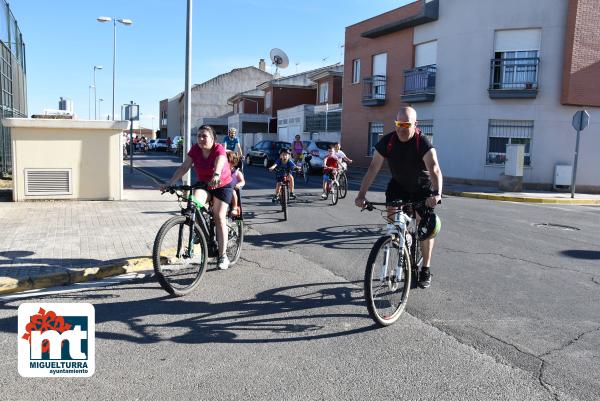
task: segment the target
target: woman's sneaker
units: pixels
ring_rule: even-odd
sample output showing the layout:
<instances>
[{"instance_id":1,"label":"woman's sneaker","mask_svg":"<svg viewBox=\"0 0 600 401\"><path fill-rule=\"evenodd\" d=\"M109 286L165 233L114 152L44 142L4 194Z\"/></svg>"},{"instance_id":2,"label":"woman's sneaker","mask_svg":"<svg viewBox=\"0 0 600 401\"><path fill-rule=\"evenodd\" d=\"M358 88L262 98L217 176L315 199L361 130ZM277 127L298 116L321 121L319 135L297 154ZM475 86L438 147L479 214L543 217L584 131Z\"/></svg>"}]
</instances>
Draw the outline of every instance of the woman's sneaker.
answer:
<instances>
[{"instance_id":1,"label":"woman's sneaker","mask_svg":"<svg viewBox=\"0 0 600 401\"><path fill-rule=\"evenodd\" d=\"M218 258L218 262L217 265L218 269L223 270L225 270L229 268L230 262L227 256L225 255Z\"/></svg>"},{"instance_id":2,"label":"woman's sneaker","mask_svg":"<svg viewBox=\"0 0 600 401\"><path fill-rule=\"evenodd\" d=\"M293 200L296 200L297 198L295 194L291 192L289 195L289 198Z\"/></svg>"},{"instance_id":3,"label":"woman's sneaker","mask_svg":"<svg viewBox=\"0 0 600 401\"><path fill-rule=\"evenodd\" d=\"M322 193L321 196L322 199L326 199L328 195L326 193Z\"/></svg>"}]
</instances>

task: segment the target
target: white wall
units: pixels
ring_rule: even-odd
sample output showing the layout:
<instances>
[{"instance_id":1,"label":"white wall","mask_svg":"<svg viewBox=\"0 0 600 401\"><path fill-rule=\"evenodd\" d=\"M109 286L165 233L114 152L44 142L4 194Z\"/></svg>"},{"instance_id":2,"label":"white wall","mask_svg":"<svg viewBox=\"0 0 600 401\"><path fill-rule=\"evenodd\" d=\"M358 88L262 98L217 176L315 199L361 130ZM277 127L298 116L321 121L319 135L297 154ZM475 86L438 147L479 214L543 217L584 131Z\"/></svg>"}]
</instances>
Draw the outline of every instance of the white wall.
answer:
<instances>
[{"instance_id":1,"label":"white wall","mask_svg":"<svg viewBox=\"0 0 600 401\"><path fill-rule=\"evenodd\" d=\"M486 162L489 119L534 120L531 150L531 167L525 167L524 182L552 184L555 164L572 164L575 144L575 132L571 126L572 115L578 108L560 105L567 1L561 0L534 0L440 0L440 20L414 28L414 44L437 40L437 69L435 102L415 103L419 120L434 119L434 139L444 176L495 181L504 170L504 166L486 166ZM541 28L541 40L538 96L534 99L490 99L488 94L490 61L494 56L494 32L498 29L516 29L520 28ZM580 147L577 184L600 186L600 159L596 155L600 148L600 108L587 108L591 115L591 125L583 132Z\"/></svg>"}]
</instances>

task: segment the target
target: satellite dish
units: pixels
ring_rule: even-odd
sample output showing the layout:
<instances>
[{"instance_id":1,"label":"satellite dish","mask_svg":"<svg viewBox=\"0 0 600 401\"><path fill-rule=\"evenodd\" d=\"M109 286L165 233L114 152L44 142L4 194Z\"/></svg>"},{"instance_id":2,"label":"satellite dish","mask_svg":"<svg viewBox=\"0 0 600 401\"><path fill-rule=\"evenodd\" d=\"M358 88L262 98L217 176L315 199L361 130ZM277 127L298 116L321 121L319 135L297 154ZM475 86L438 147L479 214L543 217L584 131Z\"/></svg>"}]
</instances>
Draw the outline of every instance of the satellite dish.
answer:
<instances>
[{"instance_id":1,"label":"satellite dish","mask_svg":"<svg viewBox=\"0 0 600 401\"><path fill-rule=\"evenodd\" d=\"M289 65L289 61L288 57L283 50L277 48L273 48L270 52L270 58L272 62L276 67L276 71L275 74L277 74L278 68L285 68Z\"/></svg>"}]
</instances>

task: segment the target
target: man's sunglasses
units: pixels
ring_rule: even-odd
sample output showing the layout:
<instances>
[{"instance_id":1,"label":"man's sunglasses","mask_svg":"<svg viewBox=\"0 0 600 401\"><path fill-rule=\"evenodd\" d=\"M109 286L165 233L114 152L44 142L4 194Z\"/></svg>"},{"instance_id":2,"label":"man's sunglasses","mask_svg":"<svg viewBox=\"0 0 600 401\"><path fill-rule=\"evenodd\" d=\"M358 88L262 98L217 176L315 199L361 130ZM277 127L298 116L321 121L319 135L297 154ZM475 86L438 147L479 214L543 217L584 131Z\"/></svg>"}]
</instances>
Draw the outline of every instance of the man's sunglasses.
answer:
<instances>
[{"instance_id":1,"label":"man's sunglasses","mask_svg":"<svg viewBox=\"0 0 600 401\"><path fill-rule=\"evenodd\" d=\"M410 128L414 125L416 125L416 123L401 121L394 121L396 127L403 128Z\"/></svg>"}]
</instances>

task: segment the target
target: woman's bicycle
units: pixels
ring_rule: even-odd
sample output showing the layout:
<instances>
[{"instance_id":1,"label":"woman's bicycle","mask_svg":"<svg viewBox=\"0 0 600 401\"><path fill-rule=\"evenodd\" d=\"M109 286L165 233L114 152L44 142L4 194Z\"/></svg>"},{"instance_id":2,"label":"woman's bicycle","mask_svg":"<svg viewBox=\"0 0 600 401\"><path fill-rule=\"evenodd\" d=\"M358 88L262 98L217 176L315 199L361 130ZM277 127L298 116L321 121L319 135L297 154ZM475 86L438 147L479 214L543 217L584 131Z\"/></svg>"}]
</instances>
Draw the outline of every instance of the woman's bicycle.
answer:
<instances>
[{"instance_id":1,"label":"woman's bicycle","mask_svg":"<svg viewBox=\"0 0 600 401\"><path fill-rule=\"evenodd\" d=\"M218 247L215 225L210 204L208 208L192 195L194 189L205 188L204 184L191 186L182 185L168 187L165 192L177 195L181 210L181 215L170 218L160 228L155 238L153 250L153 264L155 273L161 286L170 294L174 296L182 296L187 294L199 285L202 276L206 269L208 258L216 258L218 254ZM230 266L237 262L241 253L243 238L243 221L240 212L240 218L227 218L228 238L226 253L230 261Z\"/></svg>"},{"instance_id":2,"label":"woman's bicycle","mask_svg":"<svg viewBox=\"0 0 600 401\"><path fill-rule=\"evenodd\" d=\"M398 201L385 203L366 202L364 209L371 211L377 206L397 207L393 217L393 223L389 223L391 216L387 216L387 210L382 211L388 224L386 234L379 238L373 246L368 257L364 281L364 292L369 314L378 325L387 326L396 322L404 310L408 299L410 289L417 287L418 271L423 259L417 233L416 209L425 207L424 202L407 202Z\"/></svg>"}]
</instances>

